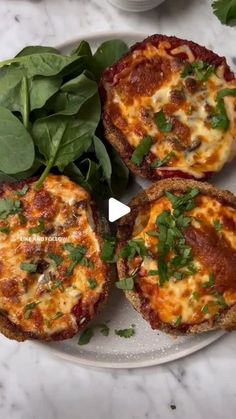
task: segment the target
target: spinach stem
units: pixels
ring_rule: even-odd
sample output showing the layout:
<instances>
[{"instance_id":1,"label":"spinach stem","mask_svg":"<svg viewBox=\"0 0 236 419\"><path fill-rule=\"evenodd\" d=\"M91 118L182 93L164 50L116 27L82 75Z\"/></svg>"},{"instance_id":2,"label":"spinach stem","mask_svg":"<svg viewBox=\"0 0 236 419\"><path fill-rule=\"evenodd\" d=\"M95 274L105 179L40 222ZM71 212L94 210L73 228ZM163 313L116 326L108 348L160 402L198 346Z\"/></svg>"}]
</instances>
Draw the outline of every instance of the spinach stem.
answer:
<instances>
[{"instance_id":1,"label":"spinach stem","mask_svg":"<svg viewBox=\"0 0 236 419\"><path fill-rule=\"evenodd\" d=\"M50 171L54 164L54 158L53 158L51 159L50 159L48 163L36 184L34 189L37 191L41 188L43 183Z\"/></svg>"},{"instance_id":2,"label":"spinach stem","mask_svg":"<svg viewBox=\"0 0 236 419\"><path fill-rule=\"evenodd\" d=\"M28 77L24 76L22 82L23 98L24 96L23 105L23 113L22 117L23 119L23 123L26 129L29 130L29 108L30 106L29 101L28 82L27 78Z\"/></svg>"}]
</instances>

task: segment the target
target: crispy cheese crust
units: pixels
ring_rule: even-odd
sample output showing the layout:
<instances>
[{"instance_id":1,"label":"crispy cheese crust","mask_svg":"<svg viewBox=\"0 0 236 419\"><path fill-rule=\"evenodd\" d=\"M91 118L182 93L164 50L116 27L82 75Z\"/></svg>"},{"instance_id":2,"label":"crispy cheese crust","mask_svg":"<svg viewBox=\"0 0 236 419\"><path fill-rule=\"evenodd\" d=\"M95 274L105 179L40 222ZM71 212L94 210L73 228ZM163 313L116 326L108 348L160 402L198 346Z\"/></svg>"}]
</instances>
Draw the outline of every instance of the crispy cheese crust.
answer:
<instances>
[{"instance_id":1,"label":"crispy cheese crust","mask_svg":"<svg viewBox=\"0 0 236 419\"><path fill-rule=\"evenodd\" d=\"M158 182L132 200L130 204L132 209L130 214L122 218L118 227L119 246L117 250L118 262L118 274L120 280L132 276L134 277L134 290L125 291L127 297L134 306L150 324L153 329L159 329L172 334L181 334L198 333L216 329L224 329L231 330L236 329L236 197L229 192L220 190L206 183L191 180L167 179ZM197 196L191 202L190 210L176 212L170 199L166 194L167 190L176 197L182 197L194 190L198 190ZM130 240L144 244L147 252L143 255L134 254L132 258L121 257L121 252L131 244ZM168 215L164 240L167 244L175 233L177 242L165 253L161 263L161 258L163 254L160 244L163 239L163 229L160 233L161 225L164 221L162 217ZM166 278L160 272L163 267L163 262L168 268L172 267L172 272L168 274ZM178 251L174 246L182 246L182 253ZM172 262L177 253L182 257ZM183 264L183 251L186 258Z\"/></svg>"},{"instance_id":2,"label":"crispy cheese crust","mask_svg":"<svg viewBox=\"0 0 236 419\"><path fill-rule=\"evenodd\" d=\"M224 97L223 101L228 120L228 128L223 129L214 125L220 124L215 115L219 113L217 97L217 93L225 88L232 89L236 88L235 76L230 70L224 58L220 57L211 51L192 42L162 35L154 35L133 46L128 53L113 66L104 72L101 82L101 94L103 101L103 120L106 137L120 154L131 171L138 175L154 181L164 177L180 177L202 179L209 177L213 172L217 172L235 155L236 149L235 139L236 135L236 97L228 95ZM151 137L152 142L150 147L146 149L141 160L137 162L134 158L134 153L147 136Z\"/></svg>"},{"instance_id":3,"label":"crispy cheese crust","mask_svg":"<svg viewBox=\"0 0 236 419\"><path fill-rule=\"evenodd\" d=\"M108 292L108 284L112 277L111 268L101 260L102 235L106 229L106 223L100 218L89 193L64 176L49 175L40 190L36 192L34 188L35 180L27 181L9 185L3 184L0 194L0 329L7 337L18 340L32 339L51 340L59 340L72 337L90 321L96 314L99 306L106 299Z\"/></svg>"}]
</instances>

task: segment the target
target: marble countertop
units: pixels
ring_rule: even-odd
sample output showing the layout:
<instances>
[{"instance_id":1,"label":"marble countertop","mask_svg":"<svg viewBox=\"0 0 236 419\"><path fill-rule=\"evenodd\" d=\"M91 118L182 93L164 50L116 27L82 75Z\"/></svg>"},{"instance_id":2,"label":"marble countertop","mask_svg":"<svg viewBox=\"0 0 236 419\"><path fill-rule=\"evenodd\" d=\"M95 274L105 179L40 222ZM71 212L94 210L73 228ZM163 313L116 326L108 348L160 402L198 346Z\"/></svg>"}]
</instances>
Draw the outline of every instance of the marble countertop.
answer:
<instances>
[{"instance_id":1,"label":"marble countertop","mask_svg":"<svg viewBox=\"0 0 236 419\"><path fill-rule=\"evenodd\" d=\"M137 370L96 370L83 368L60 360L29 342L23 344L19 344L0 337L0 417L6 419L89 419L95 417L99 419L167 419L171 418L192 419L211 418L220 419L224 416L228 419L235 419L236 399L236 332L225 336L209 347L184 359L163 366ZM54 45L79 36L84 32L128 30L152 33L159 32L189 38L213 48L220 54L226 55L230 64L236 64L235 52L236 30L221 25L212 13L209 0L167 0L157 9L140 14L122 12L102 0L0 0L0 15L1 19L0 34L1 42L0 57L5 58L11 56L27 44L45 44Z\"/></svg>"}]
</instances>

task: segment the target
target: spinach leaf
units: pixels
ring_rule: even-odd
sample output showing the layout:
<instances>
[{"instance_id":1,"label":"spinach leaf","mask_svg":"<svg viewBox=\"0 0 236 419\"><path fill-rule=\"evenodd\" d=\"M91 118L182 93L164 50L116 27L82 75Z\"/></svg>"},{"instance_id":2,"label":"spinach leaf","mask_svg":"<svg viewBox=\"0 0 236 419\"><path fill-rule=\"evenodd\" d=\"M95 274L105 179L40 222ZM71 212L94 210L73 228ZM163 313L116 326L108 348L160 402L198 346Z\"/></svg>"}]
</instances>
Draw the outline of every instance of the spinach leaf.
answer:
<instances>
[{"instance_id":1,"label":"spinach leaf","mask_svg":"<svg viewBox=\"0 0 236 419\"><path fill-rule=\"evenodd\" d=\"M82 40L78 47L73 50L71 55L83 56L92 57L92 52L89 43L86 41Z\"/></svg>"},{"instance_id":2,"label":"spinach leaf","mask_svg":"<svg viewBox=\"0 0 236 419\"><path fill-rule=\"evenodd\" d=\"M52 47L48 46L34 45L36 46L28 46L22 49L16 56L17 57L18 57L41 53L47 53L60 54L59 50L56 49Z\"/></svg>"},{"instance_id":3,"label":"spinach leaf","mask_svg":"<svg viewBox=\"0 0 236 419\"><path fill-rule=\"evenodd\" d=\"M93 57L93 65L94 73L96 76L97 80L99 80L103 71L108 67L112 65L119 59L128 51L128 47L124 41L117 39L113 40L110 40L103 43L99 46Z\"/></svg>"},{"instance_id":4,"label":"spinach leaf","mask_svg":"<svg viewBox=\"0 0 236 419\"><path fill-rule=\"evenodd\" d=\"M92 160L88 158L87 158L82 161L81 161L79 166L85 175L85 179L86 183L88 186L90 191L94 191L95 193L95 189L101 179L101 175L100 168L98 164Z\"/></svg>"},{"instance_id":5,"label":"spinach leaf","mask_svg":"<svg viewBox=\"0 0 236 419\"><path fill-rule=\"evenodd\" d=\"M75 56L63 56L58 54L45 52L47 53L37 53L29 55L25 55L17 57L0 62L0 70L2 71L6 65L19 64L26 73L27 77L33 77L38 75L50 77L51 76L55 76L61 74L65 75L69 73L76 68L83 68L83 58Z\"/></svg>"},{"instance_id":6,"label":"spinach leaf","mask_svg":"<svg viewBox=\"0 0 236 419\"><path fill-rule=\"evenodd\" d=\"M13 177L6 174L2 172L0 172L0 184L5 182L8 183L12 183L16 181L17 180Z\"/></svg>"},{"instance_id":7,"label":"spinach leaf","mask_svg":"<svg viewBox=\"0 0 236 419\"><path fill-rule=\"evenodd\" d=\"M85 73L82 74L64 84L61 88L57 95L53 98L49 104L49 110L51 107L53 114L68 115L75 115L80 109L83 104L90 98L96 94L98 90L96 82L87 77Z\"/></svg>"},{"instance_id":8,"label":"spinach leaf","mask_svg":"<svg viewBox=\"0 0 236 419\"><path fill-rule=\"evenodd\" d=\"M18 111L23 115L25 104L25 95L24 95L26 72L21 68L14 65L1 69L0 74L0 105L5 107L14 112ZM44 106L48 99L56 93L61 85L62 79L61 77L49 77L37 76L27 80L27 91L29 106L29 112L35 109L38 109Z\"/></svg>"},{"instance_id":9,"label":"spinach leaf","mask_svg":"<svg viewBox=\"0 0 236 419\"><path fill-rule=\"evenodd\" d=\"M105 146L101 140L98 137L94 136L93 140L95 152L97 158L103 171L105 177L108 182L109 184L110 182L112 170L111 162Z\"/></svg>"},{"instance_id":10,"label":"spinach leaf","mask_svg":"<svg viewBox=\"0 0 236 419\"><path fill-rule=\"evenodd\" d=\"M92 142L92 138L100 118L100 103L98 94L96 94L83 105L77 115L73 116L65 116L53 115L49 117L38 120L34 123L32 132L34 140L39 149L40 153L44 156L47 162L47 166L39 180L38 187L40 187L45 178L53 166L57 166L62 171L70 162L79 158L82 154L88 150Z\"/></svg>"},{"instance_id":11,"label":"spinach leaf","mask_svg":"<svg viewBox=\"0 0 236 419\"><path fill-rule=\"evenodd\" d=\"M33 165L35 154L34 147L32 139L30 135L19 120L7 109L1 106L0 107L0 147L1 153L0 166L0 170L7 174L12 174L16 173L21 172L28 169Z\"/></svg>"},{"instance_id":12,"label":"spinach leaf","mask_svg":"<svg viewBox=\"0 0 236 419\"><path fill-rule=\"evenodd\" d=\"M71 163L69 163L64 169L63 173L68 176L74 181L86 189L90 191L91 191L91 189L83 174L77 165L73 162Z\"/></svg>"}]
</instances>

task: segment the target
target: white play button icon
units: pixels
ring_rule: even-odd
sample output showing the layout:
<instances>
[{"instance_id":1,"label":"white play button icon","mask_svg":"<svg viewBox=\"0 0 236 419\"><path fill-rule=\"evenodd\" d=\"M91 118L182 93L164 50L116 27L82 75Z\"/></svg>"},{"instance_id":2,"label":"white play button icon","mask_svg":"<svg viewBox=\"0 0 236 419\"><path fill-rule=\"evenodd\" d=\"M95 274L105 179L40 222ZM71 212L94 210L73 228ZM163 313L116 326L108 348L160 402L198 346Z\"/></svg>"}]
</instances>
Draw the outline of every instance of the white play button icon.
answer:
<instances>
[{"instance_id":1,"label":"white play button icon","mask_svg":"<svg viewBox=\"0 0 236 419\"><path fill-rule=\"evenodd\" d=\"M121 202L113 198L111 198L109 199L108 212L108 217L110 222L113 222L117 220L127 214L131 211L130 207L129 207Z\"/></svg>"}]
</instances>

